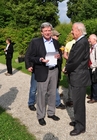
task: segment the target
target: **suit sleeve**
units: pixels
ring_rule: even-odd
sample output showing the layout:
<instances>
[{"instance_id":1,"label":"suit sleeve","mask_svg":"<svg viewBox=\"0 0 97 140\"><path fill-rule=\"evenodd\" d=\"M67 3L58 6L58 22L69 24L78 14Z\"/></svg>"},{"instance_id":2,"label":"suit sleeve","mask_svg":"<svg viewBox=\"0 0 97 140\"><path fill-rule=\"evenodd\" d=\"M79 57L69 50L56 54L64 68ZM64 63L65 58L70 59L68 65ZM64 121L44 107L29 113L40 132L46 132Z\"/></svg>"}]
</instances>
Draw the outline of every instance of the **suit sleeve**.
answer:
<instances>
[{"instance_id":1,"label":"suit sleeve","mask_svg":"<svg viewBox=\"0 0 97 140\"><path fill-rule=\"evenodd\" d=\"M79 43L77 47L75 44L75 47L74 45L72 49L71 49L69 57L66 65L66 69L67 73L73 72L81 63L85 56L85 47L86 49L85 44L81 43L80 44Z\"/></svg>"},{"instance_id":2,"label":"suit sleeve","mask_svg":"<svg viewBox=\"0 0 97 140\"><path fill-rule=\"evenodd\" d=\"M28 46L25 56L25 65L26 69L31 68L29 67L33 67L33 63L30 61L30 58L32 47L30 42L29 48Z\"/></svg>"},{"instance_id":3,"label":"suit sleeve","mask_svg":"<svg viewBox=\"0 0 97 140\"><path fill-rule=\"evenodd\" d=\"M25 57L25 64L26 68L28 68L32 66L33 68L34 64L35 63L42 63L39 61L40 57L37 57L37 43L36 45L34 38L30 43L26 52Z\"/></svg>"}]
</instances>

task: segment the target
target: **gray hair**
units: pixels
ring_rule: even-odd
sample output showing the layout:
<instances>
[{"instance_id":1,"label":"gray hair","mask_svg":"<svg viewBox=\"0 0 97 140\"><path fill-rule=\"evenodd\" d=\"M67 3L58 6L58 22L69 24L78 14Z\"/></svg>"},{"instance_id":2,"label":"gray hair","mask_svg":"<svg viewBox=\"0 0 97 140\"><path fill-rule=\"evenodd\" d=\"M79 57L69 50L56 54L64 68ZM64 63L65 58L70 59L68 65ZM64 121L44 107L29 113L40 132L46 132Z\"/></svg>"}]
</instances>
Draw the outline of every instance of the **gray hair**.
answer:
<instances>
[{"instance_id":1,"label":"gray hair","mask_svg":"<svg viewBox=\"0 0 97 140\"><path fill-rule=\"evenodd\" d=\"M97 36L94 34L92 34L88 37L92 37L93 39L97 41Z\"/></svg>"},{"instance_id":2,"label":"gray hair","mask_svg":"<svg viewBox=\"0 0 97 140\"><path fill-rule=\"evenodd\" d=\"M45 22L41 24L40 30L42 31L43 28L47 27L51 27L51 31L53 28L53 27L49 22Z\"/></svg>"},{"instance_id":3,"label":"gray hair","mask_svg":"<svg viewBox=\"0 0 97 140\"><path fill-rule=\"evenodd\" d=\"M57 136L56 138L52 133L48 133L44 135L46 136L43 137L43 140L59 140Z\"/></svg>"},{"instance_id":4,"label":"gray hair","mask_svg":"<svg viewBox=\"0 0 97 140\"><path fill-rule=\"evenodd\" d=\"M76 22L73 24L76 24L77 28L77 29L81 31L83 35L86 35L87 34L86 29L84 24L80 22Z\"/></svg>"}]
</instances>

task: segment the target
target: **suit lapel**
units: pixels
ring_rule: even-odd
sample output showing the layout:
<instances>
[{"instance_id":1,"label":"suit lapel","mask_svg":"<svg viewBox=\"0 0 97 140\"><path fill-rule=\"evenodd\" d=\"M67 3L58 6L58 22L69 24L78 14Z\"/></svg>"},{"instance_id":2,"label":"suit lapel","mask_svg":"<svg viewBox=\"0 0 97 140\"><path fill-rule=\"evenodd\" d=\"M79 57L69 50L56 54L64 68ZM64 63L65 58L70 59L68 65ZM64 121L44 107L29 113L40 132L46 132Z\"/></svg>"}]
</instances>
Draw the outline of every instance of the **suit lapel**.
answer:
<instances>
[{"instance_id":1,"label":"suit lapel","mask_svg":"<svg viewBox=\"0 0 97 140\"><path fill-rule=\"evenodd\" d=\"M58 50L55 40L53 38L53 43L56 51L58 51Z\"/></svg>"},{"instance_id":2,"label":"suit lapel","mask_svg":"<svg viewBox=\"0 0 97 140\"><path fill-rule=\"evenodd\" d=\"M44 57L46 54L46 49L44 43L42 36L40 42L41 50Z\"/></svg>"}]
</instances>

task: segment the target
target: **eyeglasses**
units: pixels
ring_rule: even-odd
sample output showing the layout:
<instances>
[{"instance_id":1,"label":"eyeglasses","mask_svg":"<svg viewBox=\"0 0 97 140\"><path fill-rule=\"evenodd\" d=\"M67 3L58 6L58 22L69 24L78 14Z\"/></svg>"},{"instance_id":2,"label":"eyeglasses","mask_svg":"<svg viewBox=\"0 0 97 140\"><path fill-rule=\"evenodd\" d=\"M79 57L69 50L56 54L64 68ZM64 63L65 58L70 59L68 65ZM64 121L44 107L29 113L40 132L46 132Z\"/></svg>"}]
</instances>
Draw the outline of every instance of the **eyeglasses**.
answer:
<instances>
[{"instance_id":1,"label":"eyeglasses","mask_svg":"<svg viewBox=\"0 0 97 140\"><path fill-rule=\"evenodd\" d=\"M59 37L59 35L56 35L56 37Z\"/></svg>"}]
</instances>

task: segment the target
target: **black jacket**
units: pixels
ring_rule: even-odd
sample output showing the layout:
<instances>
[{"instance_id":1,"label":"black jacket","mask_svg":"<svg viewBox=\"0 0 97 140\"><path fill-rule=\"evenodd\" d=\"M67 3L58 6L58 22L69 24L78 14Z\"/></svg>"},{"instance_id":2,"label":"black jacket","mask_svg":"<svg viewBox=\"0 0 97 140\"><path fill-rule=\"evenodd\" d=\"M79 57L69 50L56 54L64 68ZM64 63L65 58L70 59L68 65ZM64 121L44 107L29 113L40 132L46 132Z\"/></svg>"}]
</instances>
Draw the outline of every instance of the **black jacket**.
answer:
<instances>
[{"instance_id":1,"label":"black jacket","mask_svg":"<svg viewBox=\"0 0 97 140\"><path fill-rule=\"evenodd\" d=\"M34 69L35 77L36 81L41 82L43 82L47 79L48 73L49 68L44 64L46 63L40 62L40 58L43 57L44 59L46 55L46 51L44 43L42 36L41 38L35 38L31 40L33 41L31 41L26 53L26 58L29 58L30 60L30 61L29 63L27 59L25 60L27 69L31 64L31 66L34 65ZM54 38L53 40L53 42L55 49L55 50L59 51L60 46L58 42L58 40L57 42ZM58 61L58 68L59 66L59 59ZM27 55L30 54L29 56Z\"/></svg>"},{"instance_id":2,"label":"black jacket","mask_svg":"<svg viewBox=\"0 0 97 140\"><path fill-rule=\"evenodd\" d=\"M91 84L90 76L88 68L89 54L89 44L87 38L84 36L73 45L69 55L69 57L67 61L66 68L66 70L69 75L70 80L70 84L73 86L79 87L83 86L87 86Z\"/></svg>"},{"instance_id":3,"label":"black jacket","mask_svg":"<svg viewBox=\"0 0 97 140\"><path fill-rule=\"evenodd\" d=\"M13 53L14 49L13 51L13 45L11 43L8 48L8 50L6 50L7 54L6 55L6 59L12 59L13 57Z\"/></svg>"}]
</instances>

